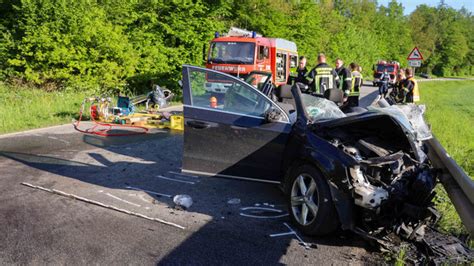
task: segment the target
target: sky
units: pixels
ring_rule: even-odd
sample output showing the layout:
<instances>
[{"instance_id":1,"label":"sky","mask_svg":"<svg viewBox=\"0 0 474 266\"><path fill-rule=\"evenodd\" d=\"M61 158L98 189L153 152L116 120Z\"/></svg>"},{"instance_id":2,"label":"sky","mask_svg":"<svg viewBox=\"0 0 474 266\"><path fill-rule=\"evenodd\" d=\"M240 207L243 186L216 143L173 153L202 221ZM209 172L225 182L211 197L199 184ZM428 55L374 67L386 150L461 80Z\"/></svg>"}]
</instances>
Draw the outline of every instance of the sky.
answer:
<instances>
[{"instance_id":1,"label":"sky","mask_svg":"<svg viewBox=\"0 0 474 266\"><path fill-rule=\"evenodd\" d=\"M430 6L437 6L440 2L440 0L397 0L397 2L401 2L404 8L404 14L407 15L409 14L417 8L415 7L422 4L426 4ZM457 9L459 9L464 6L467 9L472 13L474 14L474 0L445 0L445 4L446 4L451 7ZM387 6L387 4L392 1L390 0L377 0L378 4L381 5Z\"/></svg>"}]
</instances>

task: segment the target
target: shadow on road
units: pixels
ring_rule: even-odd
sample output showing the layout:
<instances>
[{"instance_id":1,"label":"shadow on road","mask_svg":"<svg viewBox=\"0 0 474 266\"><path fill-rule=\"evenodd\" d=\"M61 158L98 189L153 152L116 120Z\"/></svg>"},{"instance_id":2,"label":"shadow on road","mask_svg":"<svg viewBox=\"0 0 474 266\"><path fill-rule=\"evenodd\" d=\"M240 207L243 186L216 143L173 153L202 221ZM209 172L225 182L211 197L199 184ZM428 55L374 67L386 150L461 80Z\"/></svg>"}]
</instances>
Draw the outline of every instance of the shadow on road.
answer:
<instances>
[{"instance_id":1,"label":"shadow on road","mask_svg":"<svg viewBox=\"0 0 474 266\"><path fill-rule=\"evenodd\" d=\"M191 194L195 202L189 212L210 216L210 220L205 222L184 241L162 258L158 258L158 264L198 264L222 262L230 264L257 264L314 263L315 258L324 261L351 261L350 247L367 248L366 243L352 235L340 234L334 236L313 238L304 237L305 241L312 244L312 249L306 250L302 246L294 248L294 237L286 237L270 238L269 234L286 232L289 230L282 224L289 221L288 217L276 219L257 219L240 216L241 207L269 202L286 211L285 203L281 192L275 185L215 178L201 178L193 184L174 182L158 179L156 175L163 175L170 171L180 171L183 142L182 134L157 133L153 135L122 138L106 138L88 135L83 135L83 141L98 148L91 151L83 151L77 154L74 160L62 158L9 151L0 151L0 155L33 168L65 178L72 179L106 188L123 190L130 186L139 187L172 195L181 194ZM174 205L170 199L147 193L150 197L173 210ZM234 206L226 203L231 198L238 198L242 201L241 205ZM333 247L344 247L345 249L337 249ZM285 254L286 258L282 261Z\"/></svg>"}]
</instances>

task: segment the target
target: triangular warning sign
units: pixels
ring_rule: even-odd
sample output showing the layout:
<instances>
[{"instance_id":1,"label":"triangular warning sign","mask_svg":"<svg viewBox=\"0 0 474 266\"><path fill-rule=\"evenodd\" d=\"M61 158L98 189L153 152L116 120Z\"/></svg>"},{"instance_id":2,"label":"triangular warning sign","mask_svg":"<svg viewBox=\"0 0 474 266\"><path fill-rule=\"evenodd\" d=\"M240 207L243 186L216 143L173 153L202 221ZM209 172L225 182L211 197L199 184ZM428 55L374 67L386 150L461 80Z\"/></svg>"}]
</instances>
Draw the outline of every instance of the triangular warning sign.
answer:
<instances>
[{"instance_id":1,"label":"triangular warning sign","mask_svg":"<svg viewBox=\"0 0 474 266\"><path fill-rule=\"evenodd\" d=\"M423 56L422 55L416 46L411 52L407 58L407 60L423 60Z\"/></svg>"}]
</instances>

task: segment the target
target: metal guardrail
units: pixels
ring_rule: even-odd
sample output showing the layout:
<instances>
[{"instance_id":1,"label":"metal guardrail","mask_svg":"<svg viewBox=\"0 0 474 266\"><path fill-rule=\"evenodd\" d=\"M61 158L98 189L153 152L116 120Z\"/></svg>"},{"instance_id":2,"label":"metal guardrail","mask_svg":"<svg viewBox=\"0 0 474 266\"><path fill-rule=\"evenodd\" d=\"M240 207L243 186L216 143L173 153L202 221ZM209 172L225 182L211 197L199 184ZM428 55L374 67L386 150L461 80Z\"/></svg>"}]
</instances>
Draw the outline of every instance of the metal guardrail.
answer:
<instances>
[{"instance_id":1,"label":"metal guardrail","mask_svg":"<svg viewBox=\"0 0 474 266\"><path fill-rule=\"evenodd\" d=\"M471 235L474 236L474 182L450 156L435 137L424 142L429 148L428 155L434 167L441 170L442 172L439 178L461 219L463 224Z\"/></svg>"},{"instance_id":2,"label":"metal guardrail","mask_svg":"<svg viewBox=\"0 0 474 266\"><path fill-rule=\"evenodd\" d=\"M416 81L419 82L423 82L440 81L459 81L470 80L474 80L474 78L430 78L426 79L420 78L416 78ZM374 81L372 80L365 80L363 81L371 84ZM365 85L367 85L366 83Z\"/></svg>"},{"instance_id":3,"label":"metal guardrail","mask_svg":"<svg viewBox=\"0 0 474 266\"><path fill-rule=\"evenodd\" d=\"M439 81L457 81L470 80L474 80L474 78L430 78L428 79L416 79L417 82L422 82Z\"/></svg>"}]
</instances>

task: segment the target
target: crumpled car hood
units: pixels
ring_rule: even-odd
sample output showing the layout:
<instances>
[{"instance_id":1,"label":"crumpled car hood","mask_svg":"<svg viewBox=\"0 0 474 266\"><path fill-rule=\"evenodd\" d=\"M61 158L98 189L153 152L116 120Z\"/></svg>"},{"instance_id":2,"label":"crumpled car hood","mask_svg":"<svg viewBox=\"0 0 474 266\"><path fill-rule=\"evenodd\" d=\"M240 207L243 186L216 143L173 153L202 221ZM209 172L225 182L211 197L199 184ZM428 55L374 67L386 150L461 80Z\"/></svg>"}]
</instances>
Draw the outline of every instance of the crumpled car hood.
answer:
<instances>
[{"instance_id":1,"label":"crumpled car hood","mask_svg":"<svg viewBox=\"0 0 474 266\"><path fill-rule=\"evenodd\" d=\"M416 141L421 141L429 139L433 137L430 129L423 117L425 110L425 105L406 104L404 105L394 105L386 107L381 107L369 106L368 108L369 112L382 113L387 114L395 118L400 125L405 129L407 133L411 134Z\"/></svg>"}]
</instances>

